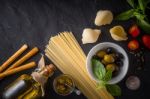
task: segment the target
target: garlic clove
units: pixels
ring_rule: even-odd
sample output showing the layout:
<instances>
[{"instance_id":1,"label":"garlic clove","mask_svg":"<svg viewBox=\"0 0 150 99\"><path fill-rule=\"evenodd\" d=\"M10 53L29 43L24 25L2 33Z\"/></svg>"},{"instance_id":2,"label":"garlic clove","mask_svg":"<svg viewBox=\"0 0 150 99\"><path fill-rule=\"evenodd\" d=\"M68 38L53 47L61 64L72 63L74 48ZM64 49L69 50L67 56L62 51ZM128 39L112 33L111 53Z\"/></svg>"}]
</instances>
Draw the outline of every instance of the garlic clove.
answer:
<instances>
[{"instance_id":1,"label":"garlic clove","mask_svg":"<svg viewBox=\"0 0 150 99\"><path fill-rule=\"evenodd\" d=\"M38 63L38 68L41 69L45 67L45 61L44 56L45 55L41 54L41 58Z\"/></svg>"},{"instance_id":2,"label":"garlic clove","mask_svg":"<svg viewBox=\"0 0 150 99\"><path fill-rule=\"evenodd\" d=\"M114 26L114 27L110 29L110 33L112 38L117 41L123 41L128 39L127 34L122 26Z\"/></svg>"},{"instance_id":3,"label":"garlic clove","mask_svg":"<svg viewBox=\"0 0 150 99\"><path fill-rule=\"evenodd\" d=\"M107 10L100 10L99 12L98 10L95 20L95 25L99 26L108 24L112 24L111 23L113 19L113 15L111 11Z\"/></svg>"},{"instance_id":4,"label":"garlic clove","mask_svg":"<svg viewBox=\"0 0 150 99\"><path fill-rule=\"evenodd\" d=\"M93 29L87 28L83 30L82 39L82 43L84 44L88 43L92 43L96 42L98 38L101 33L101 30L95 29Z\"/></svg>"}]
</instances>

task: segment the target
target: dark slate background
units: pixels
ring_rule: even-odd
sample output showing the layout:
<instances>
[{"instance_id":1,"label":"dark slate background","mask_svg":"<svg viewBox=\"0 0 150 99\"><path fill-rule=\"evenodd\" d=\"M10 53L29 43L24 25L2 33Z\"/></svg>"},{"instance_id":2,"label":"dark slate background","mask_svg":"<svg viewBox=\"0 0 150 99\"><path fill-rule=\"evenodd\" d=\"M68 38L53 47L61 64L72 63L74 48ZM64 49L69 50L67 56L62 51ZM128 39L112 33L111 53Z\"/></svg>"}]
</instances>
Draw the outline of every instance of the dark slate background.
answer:
<instances>
[{"instance_id":1,"label":"dark slate background","mask_svg":"<svg viewBox=\"0 0 150 99\"><path fill-rule=\"evenodd\" d=\"M126 0L9 0L11 1L5 0L0 0L0 65L6 60L18 49L25 43L29 45L30 49L36 46L39 48L41 53L44 53L45 46L47 43L50 37L55 35L59 32L66 31L72 31L79 42L81 46L85 52L87 54L92 47L98 43L108 41L116 43L122 46L127 52L129 56L130 60L130 65L128 73L124 80L119 83L122 89L122 97L115 97L118 99L149 99L150 95L149 93L150 85L150 81L149 77L150 73L150 68L149 63L150 53L145 49L145 58L146 62L143 70L138 71L136 68L136 58L132 55L131 55L127 49L127 42L119 42L113 41L109 33L109 29L115 25L120 25L124 26L126 30L129 28L130 24L135 23L131 20L127 22L113 21L111 25L101 26L103 27L97 27L94 25L94 21L96 13L99 9L107 9L112 11L116 15L125 10L130 8L126 2ZM87 27L100 29L102 30L102 34L97 43L91 44L82 45L81 40L82 30ZM60 74L59 70L54 75L54 76L50 78L46 86L46 94L44 99L87 99L82 95L78 96L74 94L74 93L68 96L64 97L57 95L54 91L52 87L52 83L54 78ZM141 80L141 87L136 91L132 91L127 89L125 85L125 79L130 75L137 75ZM6 86L13 81L22 74L26 73L30 74L33 69L31 69L16 74L8 77L0 81L0 95ZM28 61L34 60L38 61L40 57L40 53ZM51 62L46 58L47 64Z\"/></svg>"}]
</instances>

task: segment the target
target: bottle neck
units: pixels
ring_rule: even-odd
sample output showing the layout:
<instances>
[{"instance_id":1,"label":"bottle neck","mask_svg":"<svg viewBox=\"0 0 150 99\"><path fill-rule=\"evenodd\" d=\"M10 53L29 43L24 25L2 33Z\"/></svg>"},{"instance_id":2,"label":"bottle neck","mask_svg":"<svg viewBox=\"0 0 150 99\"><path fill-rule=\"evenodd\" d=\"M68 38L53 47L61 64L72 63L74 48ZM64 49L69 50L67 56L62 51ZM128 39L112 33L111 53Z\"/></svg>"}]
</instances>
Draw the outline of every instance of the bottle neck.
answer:
<instances>
[{"instance_id":1,"label":"bottle neck","mask_svg":"<svg viewBox=\"0 0 150 99\"><path fill-rule=\"evenodd\" d=\"M34 80L38 82L43 84L47 82L48 77L52 76L55 70L56 70L54 66L51 64L47 66L46 66L42 69L32 73L33 74L31 74Z\"/></svg>"},{"instance_id":2,"label":"bottle neck","mask_svg":"<svg viewBox=\"0 0 150 99\"><path fill-rule=\"evenodd\" d=\"M42 92L42 96L44 96L44 86L47 81L48 77L52 76L55 70L56 70L54 66L51 64L47 66L46 66L42 69L36 72L33 72L31 75L36 82L40 83Z\"/></svg>"},{"instance_id":3,"label":"bottle neck","mask_svg":"<svg viewBox=\"0 0 150 99\"><path fill-rule=\"evenodd\" d=\"M45 67L41 70L37 72L42 76L47 77L47 78L53 75L54 71L54 68L52 67L47 66Z\"/></svg>"}]
</instances>

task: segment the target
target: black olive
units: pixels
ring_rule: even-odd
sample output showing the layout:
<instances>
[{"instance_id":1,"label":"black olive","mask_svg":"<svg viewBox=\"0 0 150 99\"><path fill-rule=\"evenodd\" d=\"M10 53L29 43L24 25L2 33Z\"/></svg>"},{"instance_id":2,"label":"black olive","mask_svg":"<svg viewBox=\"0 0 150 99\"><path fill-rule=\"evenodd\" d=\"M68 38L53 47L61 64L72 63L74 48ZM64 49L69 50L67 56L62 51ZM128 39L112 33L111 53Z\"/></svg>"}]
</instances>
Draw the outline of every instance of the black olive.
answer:
<instances>
[{"instance_id":1,"label":"black olive","mask_svg":"<svg viewBox=\"0 0 150 99\"><path fill-rule=\"evenodd\" d=\"M100 60L100 56L99 58L96 54L95 56L94 54L93 59Z\"/></svg>"},{"instance_id":2,"label":"black olive","mask_svg":"<svg viewBox=\"0 0 150 99\"><path fill-rule=\"evenodd\" d=\"M123 59L125 57L120 53L116 53L115 55L116 59Z\"/></svg>"},{"instance_id":3,"label":"black olive","mask_svg":"<svg viewBox=\"0 0 150 99\"><path fill-rule=\"evenodd\" d=\"M112 73L112 77L114 77L118 75L119 71L115 71Z\"/></svg>"},{"instance_id":4,"label":"black olive","mask_svg":"<svg viewBox=\"0 0 150 99\"><path fill-rule=\"evenodd\" d=\"M113 77L117 76L119 73L120 69L117 65L115 68L115 70L112 74Z\"/></svg>"},{"instance_id":5,"label":"black olive","mask_svg":"<svg viewBox=\"0 0 150 99\"><path fill-rule=\"evenodd\" d=\"M110 47L106 49L106 53L109 54L113 53L113 48Z\"/></svg>"},{"instance_id":6,"label":"black olive","mask_svg":"<svg viewBox=\"0 0 150 99\"><path fill-rule=\"evenodd\" d=\"M116 73L117 71L118 73L120 69L117 65L115 68Z\"/></svg>"},{"instance_id":7,"label":"black olive","mask_svg":"<svg viewBox=\"0 0 150 99\"><path fill-rule=\"evenodd\" d=\"M115 62L117 66L123 66L123 61L121 60L116 60L116 62Z\"/></svg>"}]
</instances>

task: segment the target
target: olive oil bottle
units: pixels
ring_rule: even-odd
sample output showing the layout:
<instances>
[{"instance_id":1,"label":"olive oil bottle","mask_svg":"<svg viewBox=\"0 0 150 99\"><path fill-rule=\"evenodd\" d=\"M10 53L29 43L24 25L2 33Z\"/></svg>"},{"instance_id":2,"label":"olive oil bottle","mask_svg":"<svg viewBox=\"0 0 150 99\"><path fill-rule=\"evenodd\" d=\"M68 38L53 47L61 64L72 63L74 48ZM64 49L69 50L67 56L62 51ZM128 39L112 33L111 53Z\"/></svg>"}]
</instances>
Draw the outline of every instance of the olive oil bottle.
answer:
<instances>
[{"instance_id":1,"label":"olive oil bottle","mask_svg":"<svg viewBox=\"0 0 150 99\"><path fill-rule=\"evenodd\" d=\"M44 94L44 86L47 81L48 77L52 76L53 72L54 74L55 67L51 64L47 66L44 66L43 63L46 64L43 62L43 58L41 58L41 61L39 63L39 68L30 75L24 74L22 75L18 78L12 83L8 86L5 89L2 95L3 95L3 99L37 99L43 96L44 96L45 92Z\"/></svg>"}]
</instances>

